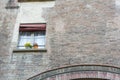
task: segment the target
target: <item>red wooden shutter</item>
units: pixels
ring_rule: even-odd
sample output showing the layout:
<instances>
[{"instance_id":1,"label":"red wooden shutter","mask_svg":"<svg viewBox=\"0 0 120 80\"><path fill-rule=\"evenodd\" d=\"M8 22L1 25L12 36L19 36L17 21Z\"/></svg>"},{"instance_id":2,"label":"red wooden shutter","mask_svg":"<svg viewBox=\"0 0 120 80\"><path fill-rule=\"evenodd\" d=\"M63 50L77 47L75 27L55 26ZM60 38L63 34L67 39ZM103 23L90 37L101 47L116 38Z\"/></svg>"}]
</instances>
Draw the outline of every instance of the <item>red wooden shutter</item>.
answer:
<instances>
[{"instance_id":1,"label":"red wooden shutter","mask_svg":"<svg viewBox=\"0 0 120 80\"><path fill-rule=\"evenodd\" d=\"M24 24L20 24L20 31L37 31L46 30L46 24L44 23L26 23Z\"/></svg>"}]
</instances>

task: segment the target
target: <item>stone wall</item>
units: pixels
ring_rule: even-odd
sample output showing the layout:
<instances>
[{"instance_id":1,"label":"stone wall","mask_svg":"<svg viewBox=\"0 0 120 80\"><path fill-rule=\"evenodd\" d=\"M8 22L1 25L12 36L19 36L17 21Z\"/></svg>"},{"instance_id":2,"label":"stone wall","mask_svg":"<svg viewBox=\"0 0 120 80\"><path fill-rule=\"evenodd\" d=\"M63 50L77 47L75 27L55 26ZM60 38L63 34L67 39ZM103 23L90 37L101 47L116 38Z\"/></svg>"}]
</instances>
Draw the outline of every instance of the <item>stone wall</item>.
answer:
<instances>
[{"instance_id":1,"label":"stone wall","mask_svg":"<svg viewBox=\"0 0 120 80\"><path fill-rule=\"evenodd\" d=\"M15 26L13 33L12 41L13 53L11 57L11 63L13 63L12 68L14 69L12 69L15 76L14 79L17 80L25 80L31 76L35 75L39 73L48 69L48 65L49 61L47 51L45 47L45 49L41 49L35 50L34 49L30 50L21 50L17 49L18 39L19 41L18 37L19 33L19 25L22 23L46 23L46 22L42 16L41 15L43 11L42 8L49 7L55 6L54 5L54 1L49 1L51 2L31 2L19 3L19 13L18 13L16 21Z\"/></svg>"},{"instance_id":2,"label":"stone wall","mask_svg":"<svg viewBox=\"0 0 120 80\"><path fill-rule=\"evenodd\" d=\"M119 26L119 19L118 15L116 15L117 12L116 11L118 7L115 7L115 0L73 0L56 0L56 4L54 8L48 9L45 10L47 16L45 16L48 25L47 26L47 33L49 45L50 50L49 51L50 57L49 55L50 63L51 64L49 64L51 68L60 67L60 66L78 64L89 64L93 63L98 64L104 64L111 65L120 66L120 58L119 53L120 39L119 35L120 31Z\"/></svg>"},{"instance_id":3,"label":"stone wall","mask_svg":"<svg viewBox=\"0 0 120 80\"><path fill-rule=\"evenodd\" d=\"M44 9L43 15L47 22L47 29L46 36L47 41L46 45L47 49L44 53L38 50L37 52L33 50L32 52L19 52L21 51L13 52L13 49L14 43L10 43L13 41L12 38L16 39L15 38L13 34L13 28L15 32L17 28L15 28L17 24L16 23L18 19L16 21L17 12L20 12L19 11L18 7L11 7L11 9L5 9L8 0L1 0L0 3L0 44L2 45L0 49L0 80L25 80L30 77L39 73L46 70L68 65L81 64L105 64L109 65L120 66L120 56L118 56L120 51L119 47L120 45L120 39L119 35L120 33L119 22L120 18L119 11L119 6L115 4L115 0L56 0L56 2L55 7L51 8Z\"/></svg>"},{"instance_id":4,"label":"stone wall","mask_svg":"<svg viewBox=\"0 0 120 80\"><path fill-rule=\"evenodd\" d=\"M20 52L14 52L12 56L11 63L13 63L12 67L13 73L12 71L12 76L14 74L15 75L14 80L25 80L34 75L39 74L39 73L44 71L47 70L48 60L48 56L46 52L47 51L39 51L35 52L33 51L27 52L23 51L25 52L21 51L23 52L18 51Z\"/></svg>"},{"instance_id":5,"label":"stone wall","mask_svg":"<svg viewBox=\"0 0 120 80\"><path fill-rule=\"evenodd\" d=\"M12 69L10 68L12 65L12 63L10 63L12 51L11 48L12 44L11 46L12 35L13 31L12 30L14 29L15 21L16 21L17 9L6 9L5 7L7 6L8 0L0 0L0 46L1 44L0 53L0 80L10 80L10 79L12 80L14 76L13 74L12 76Z\"/></svg>"}]
</instances>

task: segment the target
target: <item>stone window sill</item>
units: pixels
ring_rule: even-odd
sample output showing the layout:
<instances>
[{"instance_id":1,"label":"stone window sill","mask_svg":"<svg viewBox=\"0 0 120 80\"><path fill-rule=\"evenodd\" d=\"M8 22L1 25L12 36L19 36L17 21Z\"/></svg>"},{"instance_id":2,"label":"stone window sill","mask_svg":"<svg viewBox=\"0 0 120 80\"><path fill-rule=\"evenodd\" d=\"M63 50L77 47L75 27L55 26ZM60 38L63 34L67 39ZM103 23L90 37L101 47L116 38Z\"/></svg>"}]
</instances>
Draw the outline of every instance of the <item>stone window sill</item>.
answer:
<instances>
[{"instance_id":1,"label":"stone window sill","mask_svg":"<svg viewBox=\"0 0 120 80\"><path fill-rule=\"evenodd\" d=\"M47 52L47 49L15 49L14 48L13 53L22 52Z\"/></svg>"}]
</instances>

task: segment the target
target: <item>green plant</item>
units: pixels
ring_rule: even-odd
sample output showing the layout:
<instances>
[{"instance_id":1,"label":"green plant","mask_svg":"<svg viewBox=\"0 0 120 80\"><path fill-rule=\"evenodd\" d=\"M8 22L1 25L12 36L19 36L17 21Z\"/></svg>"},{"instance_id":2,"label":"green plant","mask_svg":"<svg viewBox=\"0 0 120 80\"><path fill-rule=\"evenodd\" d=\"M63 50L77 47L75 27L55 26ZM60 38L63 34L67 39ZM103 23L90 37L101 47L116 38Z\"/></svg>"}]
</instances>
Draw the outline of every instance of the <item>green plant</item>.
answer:
<instances>
[{"instance_id":1,"label":"green plant","mask_svg":"<svg viewBox=\"0 0 120 80\"><path fill-rule=\"evenodd\" d=\"M32 48L32 46L30 42L27 42L23 45L27 48Z\"/></svg>"}]
</instances>

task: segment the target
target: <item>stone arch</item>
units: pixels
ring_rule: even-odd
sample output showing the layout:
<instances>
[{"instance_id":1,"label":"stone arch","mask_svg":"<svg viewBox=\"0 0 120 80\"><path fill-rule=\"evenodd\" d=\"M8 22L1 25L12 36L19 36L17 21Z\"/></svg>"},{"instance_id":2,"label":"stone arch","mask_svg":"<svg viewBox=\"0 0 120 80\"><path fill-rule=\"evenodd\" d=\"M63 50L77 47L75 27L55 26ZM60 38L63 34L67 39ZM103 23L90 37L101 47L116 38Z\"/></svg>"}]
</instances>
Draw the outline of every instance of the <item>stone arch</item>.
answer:
<instances>
[{"instance_id":1,"label":"stone arch","mask_svg":"<svg viewBox=\"0 0 120 80\"><path fill-rule=\"evenodd\" d=\"M75 80L109 80L107 79L96 78L81 78L79 79L72 79Z\"/></svg>"},{"instance_id":2,"label":"stone arch","mask_svg":"<svg viewBox=\"0 0 120 80\"><path fill-rule=\"evenodd\" d=\"M111 66L105 65L75 65L71 66L68 66L55 69L44 72L30 78L27 80L75 80L82 79L86 79L90 80L88 79L92 79L94 80L94 79L98 80L96 79L100 80L98 79L105 80L120 80L120 68L118 67Z\"/></svg>"}]
</instances>

